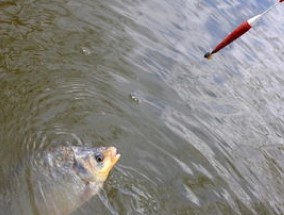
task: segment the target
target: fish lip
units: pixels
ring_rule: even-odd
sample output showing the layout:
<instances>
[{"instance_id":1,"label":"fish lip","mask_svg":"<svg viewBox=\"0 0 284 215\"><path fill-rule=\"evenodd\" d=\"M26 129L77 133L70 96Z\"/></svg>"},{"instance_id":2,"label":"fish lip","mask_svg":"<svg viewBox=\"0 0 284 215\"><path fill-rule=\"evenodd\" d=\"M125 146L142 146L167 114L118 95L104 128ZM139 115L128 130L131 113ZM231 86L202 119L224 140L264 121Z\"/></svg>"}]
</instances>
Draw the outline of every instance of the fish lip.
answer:
<instances>
[{"instance_id":1,"label":"fish lip","mask_svg":"<svg viewBox=\"0 0 284 215\"><path fill-rule=\"evenodd\" d=\"M114 156L121 155L117 153L117 148L115 147L110 147L110 151L111 150L113 156Z\"/></svg>"},{"instance_id":2,"label":"fish lip","mask_svg":"<svg viewBox=\"0 0 284 215\"><path fill-rule=\"evenodd\" d=\"M112 146L113 147L109 147L107 151L110 151L111 161L112 159L113 164L117 163L117 162L120 158L121 155L118 153L117 152L117 148Z\"/></svg>"}]
</instances>

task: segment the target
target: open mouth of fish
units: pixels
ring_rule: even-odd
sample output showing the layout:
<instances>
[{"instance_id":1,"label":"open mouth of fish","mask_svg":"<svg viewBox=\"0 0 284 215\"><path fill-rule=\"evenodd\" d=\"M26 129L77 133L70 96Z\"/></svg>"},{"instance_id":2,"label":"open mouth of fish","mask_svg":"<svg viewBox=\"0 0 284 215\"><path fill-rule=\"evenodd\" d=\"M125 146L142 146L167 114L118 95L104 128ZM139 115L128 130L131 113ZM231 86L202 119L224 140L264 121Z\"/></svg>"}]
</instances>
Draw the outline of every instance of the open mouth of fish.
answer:
<instances>
[{"instance_id":1,"label":"open mouth of fish","mask_svg":"<svg viewBox=\"0 0 284 215\"><path fill-rule=\"evenodd\" d=\"M108 157L109 156L111 160L111 162L114 166L120 158L121 155L118 153L117 152L117 148L113 147L109 147L106 151L105 153L104 151L104 156Z\"/></svg>"}]
</instances>

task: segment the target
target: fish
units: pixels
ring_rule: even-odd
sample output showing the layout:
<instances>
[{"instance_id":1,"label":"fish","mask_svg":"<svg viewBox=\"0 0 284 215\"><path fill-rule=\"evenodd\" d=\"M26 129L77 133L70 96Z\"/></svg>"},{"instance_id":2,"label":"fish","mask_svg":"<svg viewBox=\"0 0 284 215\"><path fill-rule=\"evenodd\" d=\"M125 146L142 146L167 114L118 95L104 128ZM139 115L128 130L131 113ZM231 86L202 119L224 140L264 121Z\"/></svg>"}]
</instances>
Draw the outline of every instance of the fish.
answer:
<instances>
[{"instance_id":1,"label":"fish","mask_svg":"<svg viewBox=\"0 0 284 215\"><path fill-rule=\"evenodd\" d=\"M100 147L68 146L52 147L47 152L41 153L32 159L38 160L32 166L26 174L31 205L32 210L34 214L47 215L67 215L73 212L97 194L101 190L111 171L120 158L120 155L115 147Z\"/></svg>"}]
</instances>

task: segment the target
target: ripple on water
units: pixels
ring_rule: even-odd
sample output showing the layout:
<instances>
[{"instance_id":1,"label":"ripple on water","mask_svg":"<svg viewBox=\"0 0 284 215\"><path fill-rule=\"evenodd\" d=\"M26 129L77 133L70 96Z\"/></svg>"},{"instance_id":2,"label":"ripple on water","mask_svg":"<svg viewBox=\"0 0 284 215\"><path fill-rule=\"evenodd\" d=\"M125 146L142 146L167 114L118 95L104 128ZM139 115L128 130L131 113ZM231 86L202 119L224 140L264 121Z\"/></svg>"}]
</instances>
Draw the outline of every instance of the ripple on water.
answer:
<instances>
[{"instance_id":1,"label":"ripple on water","mask_svg":"<svg viewBox=\"0 0 284 215\"><path fill-rule=\"evenodd\" d=\"M2 200L8 202L12 211L1 211L0 214L31 214L32 185L28 180L28 168L40 165L36 155L55 145L116 145L123 156L99 197L94 198L75 213L82 214L148 214L177 214L181 215L196 214L283 214L283 149L281 145L283 141L283 91L281 47L281 39L270 40L283 32L283 26L277 26L275 13L267 17L264 27L259 26L257 34L253 33L217 56L213 61L205 62L202 56L205 49L213 44L214 35L222 36L238 19L254 10L262 10L264 5L255 0L238 2L220 1L215 5L210 1L134 1L74 0L62 1L25 1L1 2L0 55L0 126L1 148L0 191L0 206L2 210ZM217 8L222 14L215 15ZM254 49L250 44L259 46ZM217 23L227 23L221 26Z\"/></svg>"},{"instance_id":2,"label":"ripple on water","mask_svg":"<svg viewBox=\"0 0 284 215\"><path fill-rule=\"evenodd\" d=\"M127 214L150 214L157 213L159 207L158 203L156 199L155 193L149 192L147 187L151 186L154 190L157 185L156 182L151 179L146 175L137 170L127 166L118 165L116 175L115 173L106 186L110 188L108 192L108 198L104 198L104 204L108 207L114 208L111 211L117 211L112 214L120 213Z\"/></svg>"}]
</instances>

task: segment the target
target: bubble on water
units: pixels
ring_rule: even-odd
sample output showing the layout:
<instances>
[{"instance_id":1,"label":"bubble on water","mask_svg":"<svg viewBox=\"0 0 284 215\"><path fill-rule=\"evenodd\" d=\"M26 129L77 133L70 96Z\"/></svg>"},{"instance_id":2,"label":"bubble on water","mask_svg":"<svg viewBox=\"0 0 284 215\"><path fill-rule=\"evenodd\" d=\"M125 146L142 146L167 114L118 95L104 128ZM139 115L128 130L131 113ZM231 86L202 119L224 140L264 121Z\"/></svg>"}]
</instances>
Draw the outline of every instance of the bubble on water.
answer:
<instances>
[{"instance_id":1,"label":"bubble on water","mask_svg":"<svg viewBox=\"0 0 284 215\"><path fill-rule=\"evenodd\" d=\"M130 93L129 96L130 99L135 102L138 103L140 102L140 100L135 93Z\"/></svg>"},{"instance_id":2,"label":"bubble on water","mask_svg":"<svg viewBox=\"0 0 284 215\"><path fill-rule=\"evenodd\" d=\"M86 55L90 55L92 52L90 48L86 47L82 47L81 49L82 53Z\"/></svg>"}]
</instances>

